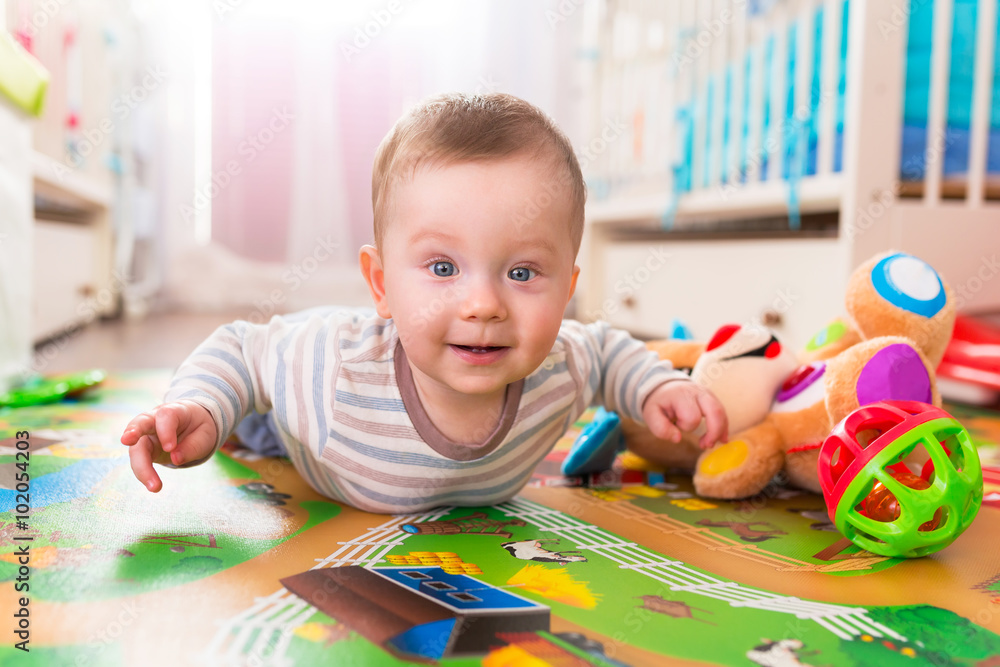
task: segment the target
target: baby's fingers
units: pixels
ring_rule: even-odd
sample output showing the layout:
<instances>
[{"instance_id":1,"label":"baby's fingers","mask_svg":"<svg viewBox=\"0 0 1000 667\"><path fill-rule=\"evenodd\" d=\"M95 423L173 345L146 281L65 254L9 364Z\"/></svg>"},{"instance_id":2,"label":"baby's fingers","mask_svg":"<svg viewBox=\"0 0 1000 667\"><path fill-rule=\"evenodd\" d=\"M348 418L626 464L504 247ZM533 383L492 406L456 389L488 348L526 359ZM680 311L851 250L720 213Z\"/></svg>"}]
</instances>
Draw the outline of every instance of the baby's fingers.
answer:
<instances>
[{"instance_id":1,"label":"baby's fingers","mask_svg":"<svg viewBox=\"0 0 1000 667\"><path fill-rule=\"evenodd\" d=\"M126 426L120 440L123 445L130 446L136 445L142 436L155 433L155 421L153 415L149 413L142 413L131 420Z\"/></svg>"},{"instance_id":2,"label":"baby's fingers","mask_svg":"<svg viewBox=\"0 0 1000 667\"><path fill-rule=\"evenodd\" d=\"M164 452L173 452L177 447L177 437L180 418L177 411L183 408L176 405L166 405L157 410L155 418L156 435Z\"/></svg>"},{"instance_id":3,"label":"baby's fingers","mask_svg":"<svg viewBox=\"0 0 1000 667\"><path fill-rule=\"evenodd\" d=\"M138 440L129 450L130 463L134 476L152 492L158 492L162 487L162 482L152 465L154 458L154 450L158 449L151 437L143 435Z\"/></svg>"},{"instance_id":4,"label":"baby's fingers","mask_svg":"<svg viewBox=\"0 0 1000 667\"><path fill-rule=\"evenodd\" d=\"M647 421L647 426L654 435L661 439L676 443L680 442L682 434L675 424L669 419L662 409L657 408L651 412Z\"/></svg>"},{"instance_id":5,"label":"baby's fingers","mask_svg":"<svg viewBox=\"0 0 1000 667\"><path fill-rule=\"evenodd\" d=\"M698 397L698 403L705 417L706 427L706 432L699 441L699 447L708 448L719 442L728 442L728 418L722 405L715 397L709 394L703 394Z\"/></svg>"},{"instance_id":6,"label":"baby's fingers","mask_svg":"<svg viewBox=\"0 0 1000 667\"><path fill-rule=\"evenodd\" d=\"M694 431L698 426L702 419L702 409L697 401L693 396L683 395L680 400L676 401L674 405L675 421L677 428L684 432Z\"/></svg>"}]
</instances>

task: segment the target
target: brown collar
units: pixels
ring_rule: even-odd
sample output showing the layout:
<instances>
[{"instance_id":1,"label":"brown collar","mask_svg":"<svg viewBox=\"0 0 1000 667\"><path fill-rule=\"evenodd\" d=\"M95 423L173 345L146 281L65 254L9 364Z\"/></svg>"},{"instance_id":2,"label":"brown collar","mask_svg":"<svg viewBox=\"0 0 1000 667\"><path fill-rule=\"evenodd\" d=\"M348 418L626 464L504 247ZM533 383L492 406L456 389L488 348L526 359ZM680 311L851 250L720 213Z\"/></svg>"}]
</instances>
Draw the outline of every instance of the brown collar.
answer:
<instances>
[{"instance_id":1,"label":"brown collar","mask_svg":"<svg viewBox=\"0 0 1000 667\"><path fill-rule=\"evenodd\" d=\"M499 421L493 432L481 443L458 443L447 438L431 421L417 393L411 370L401 343L397 340L393 360L398 390L411 422L424 442L441 455L453 460L466 461L479 459L489 454L503 442L515 419L524 385L524 378L507 386L503 410Z\"/></svg>"}]
</instances>

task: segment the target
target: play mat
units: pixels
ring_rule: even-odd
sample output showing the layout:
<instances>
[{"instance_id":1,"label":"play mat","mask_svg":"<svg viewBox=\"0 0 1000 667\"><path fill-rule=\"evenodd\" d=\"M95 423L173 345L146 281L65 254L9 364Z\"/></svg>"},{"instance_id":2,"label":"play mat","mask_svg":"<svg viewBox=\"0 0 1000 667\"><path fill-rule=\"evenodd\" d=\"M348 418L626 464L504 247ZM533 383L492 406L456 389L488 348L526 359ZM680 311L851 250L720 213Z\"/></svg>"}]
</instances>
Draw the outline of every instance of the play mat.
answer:
<instances>
[{"instance_id":1,"label":"play mat","mask_svg":"<svg viewBox=\"0 0 1000 667\"><path fill-rule=\"evenodd\" d=\"M383 665L414 664L521 666L712 664L737 665L1000 665L1000 457L1000 414L946 406L971 432L984 464L985 496L982 510L969 530L941 553L917 560L888 559L859 551L831 526L821 497L772 485L757 497L733 503L694 496L688 478L644 470L624 455L611 472L581 480L560 477L559 461L588 416L573 426L519 497L493 508L448 508L407 516L375 516L330 502L313 493L284 459L260 458L230 442L207 465L185 470L162 470L164 491L150 495L133 477L118 437L130 416L157 403L169 378L166 370L117 374L78 399L48 406L0 410L0 603L3 614L0 665ZM16 492L19 472L30 473L30 511ZM18 458L18 432L25 431L30 456Z\"/></svg>"}]
</instances>

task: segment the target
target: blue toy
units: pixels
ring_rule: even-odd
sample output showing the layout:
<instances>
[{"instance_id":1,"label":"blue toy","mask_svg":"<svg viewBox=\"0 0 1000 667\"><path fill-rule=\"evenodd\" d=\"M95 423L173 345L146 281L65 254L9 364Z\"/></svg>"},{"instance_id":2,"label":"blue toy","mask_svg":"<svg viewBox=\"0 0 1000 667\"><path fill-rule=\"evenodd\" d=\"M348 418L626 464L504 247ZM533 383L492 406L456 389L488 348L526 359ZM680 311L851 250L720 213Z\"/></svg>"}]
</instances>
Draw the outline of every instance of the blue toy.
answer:
<instances>
[{"instance_id":1,"label":"blue toy","mask_svg":"<svg viewBox=\"0 0 1000 667\"><path fill-rule=\"evenodd\" d=\"M624 436L620 427L621 420L617 414L599 406L593 419L584 429L574 442L572 448L562 464L561 469L562 474L570 476L600 472L610 469L618 453L625 448Z\"/></svg>"},{"instance_id":2,"label":"blue toy","mask_svg":"<svg viewBox=\"0 0 1000 667\"><path fill-rule=\"evenodd\" d=\"M693 340L694 338L693 334L683 321L677 318L671 320L670 329L670 333L668 338L674 340Z\"/></svg>"}]
</instances>

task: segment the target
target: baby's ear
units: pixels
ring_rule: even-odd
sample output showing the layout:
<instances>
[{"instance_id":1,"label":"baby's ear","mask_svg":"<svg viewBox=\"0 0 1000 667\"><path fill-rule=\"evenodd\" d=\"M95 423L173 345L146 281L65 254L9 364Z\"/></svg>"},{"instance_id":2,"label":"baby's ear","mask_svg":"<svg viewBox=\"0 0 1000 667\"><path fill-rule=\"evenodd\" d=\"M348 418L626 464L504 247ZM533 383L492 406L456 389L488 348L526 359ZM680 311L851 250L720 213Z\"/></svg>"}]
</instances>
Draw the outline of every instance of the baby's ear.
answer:
<instances>
[{"instance_id":1,"label":"baby's ear","mask_svg":"<svg viewBox=\"0 0 1000 667\"><path fill-rule=\"evenodd\" d=\"M574 264L569 291L567 302L573 297L577 283L578 278L580 271L580 267Z\"/></svg>"},{"instance_id":2,"label":"baby's ear","mask_svg":"<svg viewBox=\"0 0 1000 667\"><path fill-rule=\"evenodd\" d=\"M378 315L388 319L391 315L386 298L384 279L384 271L378 250L372 245L365 245L360 248L359 261L361 271L369 287Z\"/></svg>"}]
</instances>

